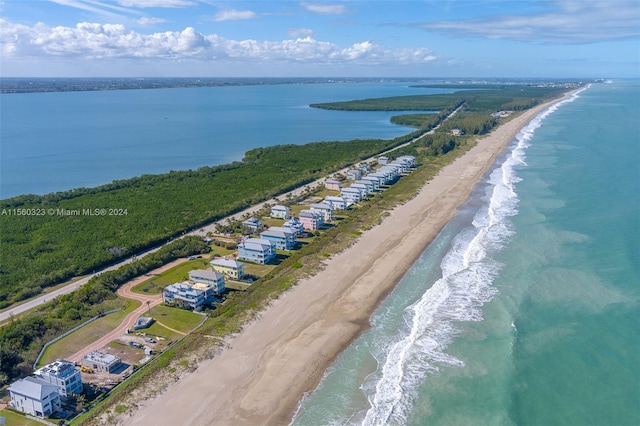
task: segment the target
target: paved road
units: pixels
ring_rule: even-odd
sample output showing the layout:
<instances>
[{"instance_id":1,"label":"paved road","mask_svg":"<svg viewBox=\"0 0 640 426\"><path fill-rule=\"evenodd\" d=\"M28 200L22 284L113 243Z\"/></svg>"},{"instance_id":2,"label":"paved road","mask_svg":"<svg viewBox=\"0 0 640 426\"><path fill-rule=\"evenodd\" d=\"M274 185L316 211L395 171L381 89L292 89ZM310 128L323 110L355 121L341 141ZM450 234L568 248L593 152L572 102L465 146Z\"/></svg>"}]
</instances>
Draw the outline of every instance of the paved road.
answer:
<instances>
[{"instance_id":1,"label":"paved road","mask_svg":"<svg viewBox=\"0 0 640 426\"><path fill-rule=\"evenodd\" d=\"M141 305L125 317L119 326L96 341L70 356L65 358L70 361L79 363L84 355L92 351L97 350L116 340L135 324L136 320L147 312L152 307L156 306L162 302L162 295L144 295L132 292L131 288L149 278L149 275L157 275L169 269L186 261L186 259L179 259L150 272L149 274L138 277L119 288L117 293L122 297L142 301Z\"/></svg>"},{"instance_id":2,"label":"paved road","mask_svg":"<svg viewBox=\"0 0 640 426\"><path fill-rule=\"evenodd\" d=\"M132 261L132 259L128 259L96 273L87 276L73 283L41 296L37 297L3 312L0 312L0 323L4 322L12 315L17 315L34 308L60 295L70 293L88 282L91 278L100 273L116 269ZM265 202L248 208L240 212L191 232L184 235L193 235L205 237L208 232L215 233L215 228L216 224L221 224L229 219L234 220L239 220L246 215L253 215L264 207ZM323 184L324 178L322 178L267 201L271 203L285 202L289 194L294 197L302 194L310 188L318 187ZM400 148L405 147L428 134L433 134L440 124L433 129L420 135L408 142L385 152L380 155L389 153ZM137 259L143 257L158 250L160 246L151 250L137 255ZM461 106L450 114L443 122L447 120L459 111L463 107ZM344 174L351 166L336 172Z\"/></svg>"},{"instance_id":3,"label":"paved road","mask_svg":"<svg viewBox=\"0 0 640 426\"><path fill-rule=\"evenodd\" d=\"M29 300L21 304L0 313L0 324L10 318L11 315L18 315L36 307L61 295L71 293L81 286L87 283L93 277L103 272L114 270L126 264L130 263L134 260L130 258L94 273L86 276L79 280L37 297ZM143 257L158 250L160 247L155 248L137 255L137 259Z\"/></svg>"}]
</instances>

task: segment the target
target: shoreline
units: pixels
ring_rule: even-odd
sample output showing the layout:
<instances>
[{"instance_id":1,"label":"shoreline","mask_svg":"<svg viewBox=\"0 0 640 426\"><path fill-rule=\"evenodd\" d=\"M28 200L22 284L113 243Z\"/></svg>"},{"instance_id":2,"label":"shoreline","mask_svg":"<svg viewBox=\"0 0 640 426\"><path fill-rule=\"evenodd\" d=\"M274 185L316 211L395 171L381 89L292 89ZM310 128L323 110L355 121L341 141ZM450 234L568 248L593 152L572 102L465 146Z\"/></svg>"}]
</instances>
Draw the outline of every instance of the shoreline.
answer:
<instances>
[{"instance_id":1,"label":"shoreline","mask_svg":"<svg viewBox=\"0 0 640 426\"><path fill-rule=\"evenodd\" d=\"M409 201L395 208L381 224L365 232L353 246L331 258L323 271L298 283L258 315L259 319L246 325L240 333L229 340L229 345L213 358L200 363L195 374L188 374L152 400L145 401L128 417L120 419L124 424L140 425L153 424L218 424L222 425L289 424L305 393L314 390L326 371L345 348L370 327L369 320L374 311L454 215L458 207L467 200L473 188L517 134L526 125L541 111L568 97L564 96L526 111L477 141L474 147L445 167Z\"/></svg>"}]
</instances>

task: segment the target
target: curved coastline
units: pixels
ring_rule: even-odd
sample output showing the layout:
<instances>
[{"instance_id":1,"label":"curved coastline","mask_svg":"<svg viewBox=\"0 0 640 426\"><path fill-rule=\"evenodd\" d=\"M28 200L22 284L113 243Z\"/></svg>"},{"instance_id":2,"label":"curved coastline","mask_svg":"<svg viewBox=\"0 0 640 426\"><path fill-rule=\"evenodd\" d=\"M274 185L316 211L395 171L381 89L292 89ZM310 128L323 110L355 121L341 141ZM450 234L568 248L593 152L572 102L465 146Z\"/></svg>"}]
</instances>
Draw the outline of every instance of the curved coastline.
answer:
<instances>
[{"instance_id":1,"label":"curved coastline","mask_svg":"<svg viewBox=\"0 0 640 426\"><path fill-rule=\"evenodd\" d=\"M242 332L229 341L229 346L213 359L202 362L194 374L189 374L154 399L143 403L128 417L121 419L124 424L140 425L153 424L288 424L305 392L315 389L326 370L343 350L368 327L371 314L455 213L457 207L466 200L475 185L517 133L541 111L562 99L558 99L529 110L499 127L464 155L442 169L436 177L427 183L412 200L394 209L382 224L365 232L353 246L329 260L323 271L300 282L260 314L260 320L248 324Z\"/></svg>"}]
</instances>

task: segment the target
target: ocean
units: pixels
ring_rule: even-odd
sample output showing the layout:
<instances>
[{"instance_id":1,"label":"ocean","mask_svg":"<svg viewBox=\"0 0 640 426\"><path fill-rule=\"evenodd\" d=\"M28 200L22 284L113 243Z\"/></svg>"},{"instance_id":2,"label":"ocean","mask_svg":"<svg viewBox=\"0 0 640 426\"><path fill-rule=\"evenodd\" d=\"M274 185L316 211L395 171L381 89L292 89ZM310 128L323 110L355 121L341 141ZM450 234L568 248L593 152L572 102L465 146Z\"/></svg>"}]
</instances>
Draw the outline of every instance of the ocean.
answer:
<instances>
[{"instance_id":1,"label":"ocean","mask_svg":"<svg viewBox=\"0 0 640 426\"><path fill-rule=\"evenodd\" d=\"M640 82L636 80L592 85L572 98L539 114L515 139L475 189L467 201L372 316L370 329L348 347L327 371L318 387L304 398L291 425L636 425L640 424L640 166Z\"/></svg>"},{"instance_id":2,"label":"ocean","mask_svg":"<svg viewBox=\"0 0 640 426\"><path fill-rule=\"evenodd\" d=\"M453 92L447 89L420 89L410 87L410 82L344 82L342 83L282 84L181 88L5 94L0 94L0 199L31 193L40 194L83 187L91 187L144 174L166 173L172 170L185 170L240 161L248 150L272 145L373 138L391 139L415 130L390 123L390 118L399 112L355 112L322 110L308 107L309 103L316 103L390 96Z\"/></svg>"}]
</instances>

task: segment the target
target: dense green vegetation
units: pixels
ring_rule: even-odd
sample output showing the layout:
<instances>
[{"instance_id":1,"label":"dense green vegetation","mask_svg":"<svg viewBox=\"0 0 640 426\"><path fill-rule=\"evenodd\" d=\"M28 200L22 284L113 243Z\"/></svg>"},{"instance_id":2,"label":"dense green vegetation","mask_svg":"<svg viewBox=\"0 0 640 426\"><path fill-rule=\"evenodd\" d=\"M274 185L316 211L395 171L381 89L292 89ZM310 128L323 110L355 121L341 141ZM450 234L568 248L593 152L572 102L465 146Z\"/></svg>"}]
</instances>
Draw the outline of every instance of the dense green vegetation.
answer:
<instances>
[{"instance_id":1,"label":"dense green vegetation","mask_svg":"<svg viewBox=\"0 0 640 426\"><path fill-rule=\"evenodd\" d=\"M0 309L39 293L45 288L75 276L86 274L165 242L187 230L191 230L311 181L325 174L409 140L409 135L392 140L361 140L276 146L248 151L243 161L221 166L157 175L146 175L90 189L84 188L41 196L25 195L1 201L0 270ZM86 210L94 211L104 209L107 215L90 216L82 214ZM44 215L16 215L12 212L38 212ZM110 216L111 209L122 209L114 212L123 214Z\"/></svg>"},{"instance_id":2,"label":"dense green vegetation","mask_svg":"<svg viewBox=\"0 0 640 426\"><path fill-rule=\"evenodd\" d=\"M567 91L567 87L551 86L505 85L479 85L445 86L424 85L415 87L433 88L437 87L456 88L465 89L449 94L404 96L384 98L375 98L351 101L316 104L311 104L312 107L334 110L375 110L398 111L406 110L425 111L440 111L451 104L464 102L466 111L473 112L488 113L501 110L522 110L530 108L538 104L556 97Z\"/></svg>"},{"instance_id":3,"label":"dense green vegetation","mask_svg":"<svg viewBox=\"0 0 640 426\"><path fill-rule=\"evenodd\" d=\"M0 385L10 381L17 377L31 372L31 368L42 346L48 341L92 317L108 310L124 306L116 298L116 290L123 284L132 279L178 258L206 252L210 249L201 238L189 236L175 241L163 247L158 251L112 271L105 272L92 278L89 282L74 292L59 297L24 316L11 320L0 328Z\"/></svg>"}]
</instances>

